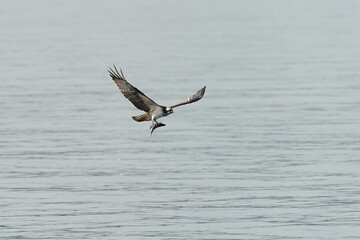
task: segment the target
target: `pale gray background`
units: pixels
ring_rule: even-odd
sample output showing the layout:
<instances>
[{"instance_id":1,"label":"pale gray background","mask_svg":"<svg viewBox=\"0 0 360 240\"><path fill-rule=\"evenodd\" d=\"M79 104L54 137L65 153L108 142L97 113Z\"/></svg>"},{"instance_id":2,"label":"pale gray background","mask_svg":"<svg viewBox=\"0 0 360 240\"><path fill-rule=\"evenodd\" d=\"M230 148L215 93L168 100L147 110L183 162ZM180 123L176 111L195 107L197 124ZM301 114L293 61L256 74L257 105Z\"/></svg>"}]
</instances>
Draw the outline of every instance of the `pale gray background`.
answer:
<instances>
[{"instance_id":1,"label":"pale gray background","mask_svg":"<svg viewBox=\"0 0 360 240\"><path fill-rule=\"evenodd\" d=\"M0 11L0 239L270 239L357 239L360 235L360 113L360 1L313 1L145 1L2 1ZM168 126L156 130L152 138L149 134L149 123L135 123L130 117L140 113L119 92L105 70L113 64L122 68L128 80L160 104L171 104L188 97L203 86L208 85L206 95L201 101L175 110L174 114L161 120Z\"/></svg>"}]
</instances>

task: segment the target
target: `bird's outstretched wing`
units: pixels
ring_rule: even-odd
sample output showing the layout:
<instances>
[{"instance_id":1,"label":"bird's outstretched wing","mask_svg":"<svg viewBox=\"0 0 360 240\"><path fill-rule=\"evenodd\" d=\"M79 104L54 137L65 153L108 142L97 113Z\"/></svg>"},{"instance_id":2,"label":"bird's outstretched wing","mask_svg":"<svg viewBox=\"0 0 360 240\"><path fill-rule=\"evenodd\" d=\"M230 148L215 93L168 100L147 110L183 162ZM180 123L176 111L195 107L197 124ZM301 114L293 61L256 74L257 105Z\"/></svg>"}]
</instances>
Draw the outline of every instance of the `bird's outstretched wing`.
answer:
<instances>
[{"instance_id":1,"label":"bird's outstretched wing","mask_svg":"<svg viewBox=\"0 0 360 240\"><path fill-rule=\"evenodd\" d=\"M195 102L199 100L203 97L205 92L206 86L203 87L203 88L198 91L192 96L186 99L185 100L171 106L169 107L174 108L182 105L189 104Z\"/></svg>"},{"instance_id":2,"label":"bird's outstretched wing","mask_svg":"<svg viewBox=\"0 0 360 240\"><path fill-rule=\"evenodd\" d=\"M139 90L135 87L130 84L125 78L121 69L120 68L120 73L117 69L114 64L114 69L109 68L108 72L109 72L110 76L116 84L122 93L134 106L143 111L148 112L153 109L159 105L152 100Z\"/></svg>"}]
</instances>

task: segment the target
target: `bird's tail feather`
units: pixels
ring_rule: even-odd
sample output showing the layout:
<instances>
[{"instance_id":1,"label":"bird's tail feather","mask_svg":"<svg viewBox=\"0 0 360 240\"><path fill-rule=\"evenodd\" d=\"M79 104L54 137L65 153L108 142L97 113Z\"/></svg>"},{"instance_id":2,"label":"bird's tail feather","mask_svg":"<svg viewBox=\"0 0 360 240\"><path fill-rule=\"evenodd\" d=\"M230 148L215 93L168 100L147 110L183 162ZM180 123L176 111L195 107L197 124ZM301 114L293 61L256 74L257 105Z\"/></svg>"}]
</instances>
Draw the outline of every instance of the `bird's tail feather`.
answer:
<instances>
[{"instance_id":1,"label":"bird's tail feather","mask_svg":"<svg viewBox=\"0 0 360 240\"><path fill-rule=\"evenodd\" d=\"M151 121L151 115L147 113L144 114L136 116L132 116L132 119L139 122L144 121Z\"/></svg>"}]
</instances>

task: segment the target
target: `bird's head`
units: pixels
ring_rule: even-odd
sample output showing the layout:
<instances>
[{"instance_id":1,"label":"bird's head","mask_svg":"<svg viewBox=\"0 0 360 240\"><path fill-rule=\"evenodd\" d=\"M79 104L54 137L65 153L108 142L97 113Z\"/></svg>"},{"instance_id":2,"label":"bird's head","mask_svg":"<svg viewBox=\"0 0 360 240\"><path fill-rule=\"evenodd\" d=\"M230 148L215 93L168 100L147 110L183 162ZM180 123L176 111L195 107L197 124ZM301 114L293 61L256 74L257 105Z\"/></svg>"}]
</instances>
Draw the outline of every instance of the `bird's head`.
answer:
<instances>
[{"instance_id":1,"label":"bird's head","mask_svg":"<svg viewBox=\"0 0 360 240\"><path fill-rule=\"evenodd\" d=\"M166 107L166 115L172 114L173 113L173 109L169 107Z\"/></svg>"}]
</instances>

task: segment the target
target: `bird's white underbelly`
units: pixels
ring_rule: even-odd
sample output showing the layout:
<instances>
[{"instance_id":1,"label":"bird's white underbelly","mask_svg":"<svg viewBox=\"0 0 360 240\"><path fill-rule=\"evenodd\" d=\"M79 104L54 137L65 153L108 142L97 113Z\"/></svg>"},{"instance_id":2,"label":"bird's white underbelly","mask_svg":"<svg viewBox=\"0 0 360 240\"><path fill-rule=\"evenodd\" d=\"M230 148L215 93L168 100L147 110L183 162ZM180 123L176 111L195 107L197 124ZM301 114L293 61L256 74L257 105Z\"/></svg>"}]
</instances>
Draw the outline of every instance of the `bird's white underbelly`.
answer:
<instances>
[{"instance_id":1,"label":"bird's white underbelly","mask_svg":"<svg viewBox=\"0 0 360 240\"><path fill-rule=\"evenodd\" d=\"M155 120L159 118L163 117L163 113L162 108L158 107L153 111L152 116L152 120Z\"/></svg>"}]
</instances>

